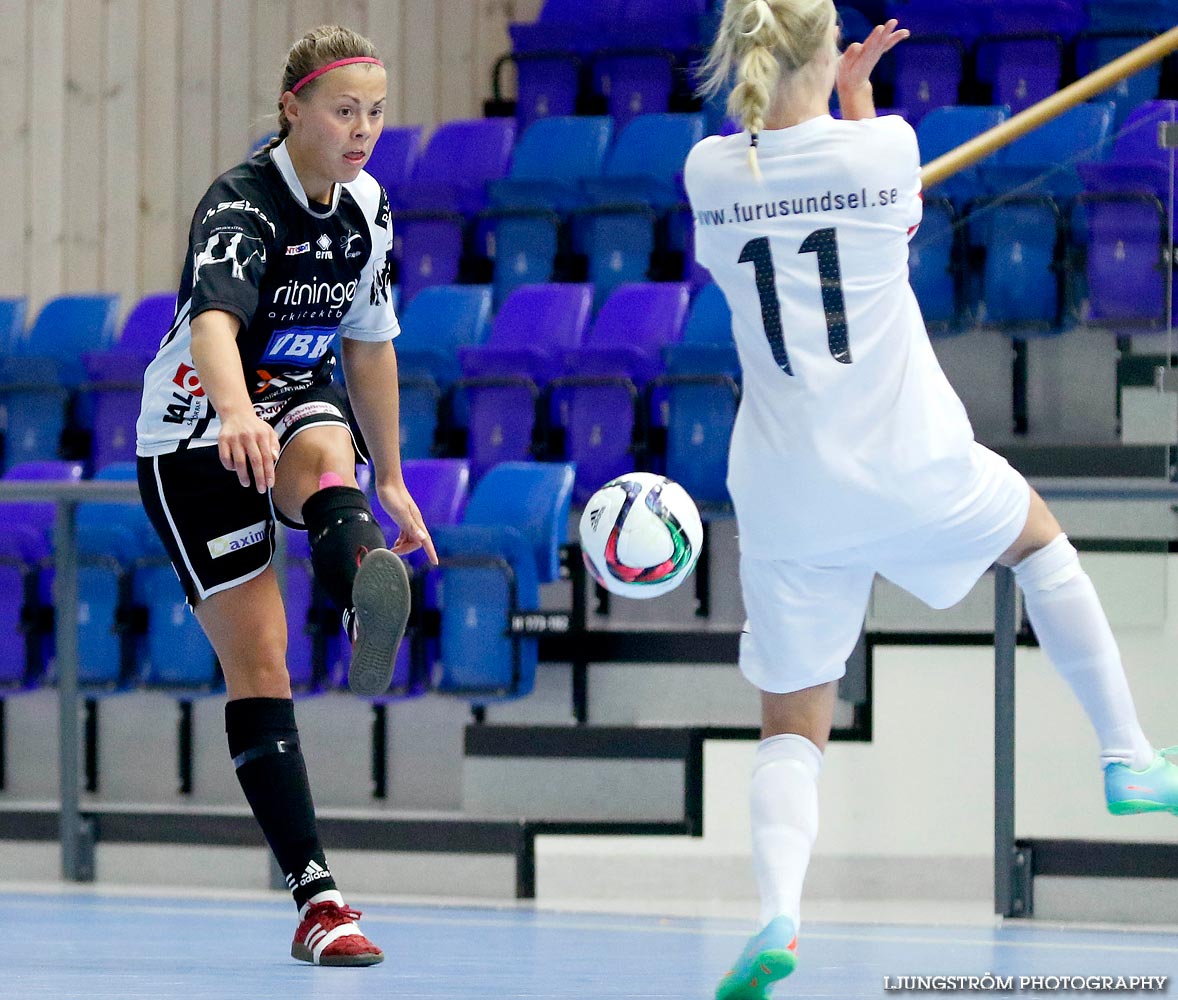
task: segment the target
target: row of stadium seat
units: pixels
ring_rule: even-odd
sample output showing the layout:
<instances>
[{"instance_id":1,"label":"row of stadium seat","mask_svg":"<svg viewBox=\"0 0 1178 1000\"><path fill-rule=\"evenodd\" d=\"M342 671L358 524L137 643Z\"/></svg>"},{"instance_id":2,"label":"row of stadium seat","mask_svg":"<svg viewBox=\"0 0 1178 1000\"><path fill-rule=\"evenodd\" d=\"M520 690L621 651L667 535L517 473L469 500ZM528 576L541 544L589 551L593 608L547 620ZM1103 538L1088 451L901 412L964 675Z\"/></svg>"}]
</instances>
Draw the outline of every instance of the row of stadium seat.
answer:
<instances>
[{"instance_id":1,"label":"row of stadium seat","mask_svg":"<svg viewBox=\"0 0 1178 1000\"><path fill-rule=\"evenodd\" d=\"M692 261L690 215L682 200L681 171L688 149L702 134L702 120L696 115L648 115L635 120L609 148L612 125L605 117L554 117L535 122L519 140L507 176L487 181L480 195L490 207L474 217L451 212L417 210L401 217L395 227L402 302L407 304L423 287L463 280L494 285L497 306L517 285L555 280L587 281L596 287L598 306L619 283L652 279L704 283L708 275ZM1084 103L945 182L931 194L949 198L958 216L978 197L997 197L1011 190L1067 200L1088 189L1103 192L1147 189L1161 197L1174 170L1156 143L1156 121L1173 119L1175 101L1148 101L1136 106L1118 131L1113 128L1113 106L1107 102ZM950 107L932 110L917 126L924 161L929 161L1009 117L1009 107ZM1095 165L1107 160L1121 165L1106 170Z\"/></svg>"},{"instance_id":2,"label":"row of stadium seat","mask_svg":"<svg viewBox=\"0 0 1178 1000\"><path fill-rule=\"evenodd\" d=\"M430 571L421 557L409 557L416 608L386 699L409 697L431 690L467 697L477 704L526 695L532 688L537 658L536 638L510 631L512 615L539 609L539 584L555 580L561 572L561 551L566 541L573 471L569 465L533 463L499 466L471 492L466 463L457 460L407 461L403 471L446 566ZM78 663L80 688L89 698L139 688L168 689L192 694L223 689L218 667L141 505L85 502L78 507L79 590ZM54 682L52 502L9 504L0 529L0 697ZM313 583L305 532L283 531L286 544L284 587L289 636L288 664L294 691L302 696L345 687L350 651L337 614ZM79 462L33 462L10 469L4 480L79 481L83 473ZM99 471L98 480L134 479L134 464L120 462ZM375 515L391 539L398 531L374 498Z\"/></svg>"},{"instance_id":3,"label":"row of stadium seat","mask_svg":"<svg viewBox=\"0 0 1178 1000\"><path fill-rule=\"evenodd\" d=\"M934 107L956 103L1009 104L1016 112L1169 28L1178 14L1165 8L1172 0L1150 4L1137 0L1086 5L1076 0L1025 0L1001 4L988 0L909 0L897 3L851 2L838 5L844 41L861 41L876 23L895 16L914 36L885 57L876 76L877 95L892 106L906 108L913 124ZM511 26L513 50L494 67L492 111L514 114L521 129L540 117L581 113L610 114L621 126L640 113L697 109L692 97L696 81L695 66L719 26L719 3L706 12L702 0L659 0L654 4L625 0L606 0L589 15L575 0L548 0L535 23ZM1122 107L1160 96L1161 66L1154 65L1133 76L1104 97ZM515 63L516 101L504 101L502 75L507 62ZM724 114L721 98L702 106L712 132Z\"/></svg>"}]
</instances>

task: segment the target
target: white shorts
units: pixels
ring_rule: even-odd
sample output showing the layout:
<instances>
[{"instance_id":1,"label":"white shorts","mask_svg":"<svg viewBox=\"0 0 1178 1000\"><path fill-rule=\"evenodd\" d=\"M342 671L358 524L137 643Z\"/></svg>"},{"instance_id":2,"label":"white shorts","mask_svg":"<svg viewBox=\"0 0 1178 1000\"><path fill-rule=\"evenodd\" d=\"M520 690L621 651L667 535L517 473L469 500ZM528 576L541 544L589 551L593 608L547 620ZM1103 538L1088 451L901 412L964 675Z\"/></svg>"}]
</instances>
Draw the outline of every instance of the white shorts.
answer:
<instances>
[{"instance_id":1,"label":"white shorts","mask_svg":"<svg viewBox=\"0 0 1178 1000\"><path fill-rule=\"evenodd\" d=\"M747 679L764 692L787 693L839 679L860 633L875 574L885 577L935 609L946 608L961 600L999 556L1013 544L1026 524L1031 492L1026 480L998 455L974 443L974 476L963 486L959 501L919 528L800 563L783 560L764 560L742 555L740 569L743 594L748 621L740 644L739 665Z\"/></svg>"}]
</instances>

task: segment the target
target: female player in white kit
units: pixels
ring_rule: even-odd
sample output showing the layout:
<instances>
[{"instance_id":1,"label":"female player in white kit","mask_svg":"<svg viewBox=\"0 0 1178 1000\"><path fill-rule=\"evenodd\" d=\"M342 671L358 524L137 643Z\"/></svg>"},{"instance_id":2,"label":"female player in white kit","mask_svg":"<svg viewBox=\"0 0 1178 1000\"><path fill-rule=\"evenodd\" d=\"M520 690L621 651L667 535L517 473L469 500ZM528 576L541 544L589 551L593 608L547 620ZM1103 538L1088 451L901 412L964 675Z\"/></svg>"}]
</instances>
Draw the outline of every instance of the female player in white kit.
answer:
<instances>
[{"instance_id":1,"label":"female player in white kit","mask_svg":"<svg viewBox=\"0 0 1178 1000\"><path fill-rule=\"evenodd\" d=\"M728 0L706 68L705 92L717 93L736 75L728 106L744 132L702 140L687 158L685 181L695 220L696 255L726 294L743 373L743 398L732 438L728 482L739 526L742 590L749 622L739 655L742 673L762 691L763 723L751 781L752 840L763 926L716 989L719 1000L755 1000L794 968L802 884L817 831L817 785L836 698L836 682L858 637L876 572L938 609L959 602L994 561L1012 566L1039 643L1080 700L1101 743L1108 808L1115 813L1178 810L1178 766L1153 748L1141 731L1115 642L1096 594L1072 547L1043 501L1004 459L975 442L967 414L938 366L908 276L908 241L921 220L920 161L914 130L899 116L876 118L869 77L880 57L909 34L890 21L839 55L837 15L832 0ZM836 84L843 121L830 117L828 103Z\"/></svg>"}]
</instances>

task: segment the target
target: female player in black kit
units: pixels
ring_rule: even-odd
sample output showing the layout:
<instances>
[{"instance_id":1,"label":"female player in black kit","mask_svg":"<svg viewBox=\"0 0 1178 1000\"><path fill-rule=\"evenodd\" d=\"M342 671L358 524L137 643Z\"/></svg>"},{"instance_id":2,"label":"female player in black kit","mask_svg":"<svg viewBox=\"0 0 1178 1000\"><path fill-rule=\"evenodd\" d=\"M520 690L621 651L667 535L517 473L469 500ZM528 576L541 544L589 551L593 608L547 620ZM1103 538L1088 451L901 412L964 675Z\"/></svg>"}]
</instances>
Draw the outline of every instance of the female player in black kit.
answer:
<instances>
[{"instance_id":1,"label":"female player in black kit","mask_svg":"<svg viewBox=\"0 0 1178 1000\"><path fill-rule=\"evenodd\" d=\"M215 180L193 216L174 322L147 372L137 434L139 481L145 505L227 678L226 730L238 779L294 895L300 919L291 950L295 958L321 965L372 965L384 955L357 927L358 913L346 906L324 858L299 742L286 663L287 622L272 561L276 518L309 532L315 575L342 613L354 646L349 685L362 695L386 690L409 609L408 580L399 556L422 546L436 563L434 546L400 473L397 364L391 341L400 330L390 299L387 251L391 243L387 196L362 169L382 128L387 75L371 43L348 29L330 25L310 31L288 52L279 101L279 136L265 149ZM359 451L331 385L338 343L350 401L374 464L377 496L401 529L391 552L354 477Z\"/></svg>"}]
</instances>

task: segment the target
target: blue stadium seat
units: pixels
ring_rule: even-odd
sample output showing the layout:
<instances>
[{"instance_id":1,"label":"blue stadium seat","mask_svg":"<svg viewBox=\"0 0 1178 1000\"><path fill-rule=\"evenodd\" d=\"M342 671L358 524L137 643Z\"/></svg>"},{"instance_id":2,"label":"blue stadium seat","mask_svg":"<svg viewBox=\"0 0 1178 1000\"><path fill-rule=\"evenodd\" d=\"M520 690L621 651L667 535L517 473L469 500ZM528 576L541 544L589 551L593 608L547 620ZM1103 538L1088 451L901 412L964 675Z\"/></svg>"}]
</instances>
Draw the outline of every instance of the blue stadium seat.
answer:
<instances>
[{"instance_id":1,"label":"blue stadium seat","mask_svg":"<svg viewBox=\"0 0 1178 1000\"><path fill-rule=\"evenodd\" d=\"M590 52L611 43L612 32L621 16L625 0L598 0L588 8L583 0L546 0L535 23L511 23L508 28L515 54L545 50L555 50L581 53Z\"/></svg>"},{"instance_id":2,"label":"blue stadium seat","mask_svg":"<svg viewBox=\"0 0 1178 1000\"><path fill-rule=\"evenodd\" d=\"M501 307L513 290L527 284L540 284L550 282L554 276L560 245L561 219L555 212L542 209L520 209L495 212L488 223L488 256L492 261L492 281L495 309Z\"/></svg>"},{"instance_id":3,"label":"blue stadium seat","mask_svg":"<svg viewBox=\"0 0 1178 1000\"><path fill-rule=\"evenodd\" d=\"M503 463L489 472L474 490L461 525L439 527L433 534L441 560L441 632L436 691L468 698L477 704L526 696L533 688L538 651L536 638L511 633L511 615L539 609L539 584L559 578L561 546L566 543L574 470L566 463Z\"/></svg>"},{"instance_id":4,"label":"blue stadium seat","mask_svg":"<svg viewBox=\"0 0 1178 1000\"><path fill-rule=\"evenodd\" d=\"M644 114L635 118L622 130L608 155L602 177L585 181L584 186L591 201L596 204L645 202L660 212L686 200L682 187L682 174L687 155L693 146L703 138L703 117L698 114Z\"/></svg>"},{"instance_id":5,"label":"blue stadium seat","mask_svg":"<svg viewBox=\"0 0 1178 1000\"><path fill-rule=\"evenodd\" d=\"M1047 194L1059 200L1073 197L1084 188L1076 165L1085 161L1099 161L1106 158L1111 132L1113 106L1107 102L1077 105L999 150L995 156L978 166L979 178L989 194L997 195L1017 189L1020 195Z\"/></svg>"},{"instance_id":6,"label":"blue stadium seat","mask_svg":"<svg viewBox=\"0 0 1178 1000\"><path fill-rule=\"evenodd\" d=\"M1151 33L1142 31L1112 32L1089 31L1080 33L1074 44L1075 70L1077 77L1082 77L1149 41ZM1111 88L1095 96L1095 100L1112 102L1114 106L1113 129L1119 129L1133 109L1158 96L1163 64L1156 62L1121 80Z\"/></svg>"},{"instance_id":7,"label":"blue stadium seat","mask_svg":"<svg viewBox=\"0 0 1178 1000\"><path fill-rule=\"evenodd\" d=\"M1009 108L1002 106L963 106L955 105L932 109L920 119L916 129L922 164L926 164L1000 124L1010 116ZM948 198L959 213L971 201L983 193L976 166L971 166L952 175L939 183L932 189L935 195ZM992 156L982 162L993 162Z\"/></svg>"},{"instance_id":8,"label":"blue stadium seat","mask_svg":"<svg viewBox=\"0 0 1178 1000\"><path fill-rule=\"evenodd\" d=\"M417 159L410 180L402 189L394 207L398 209L455 212L470 216L486 207L486 187L489 182L506 176L515 140L515 123L513 119L490 118L444 122L438 127Z\"/></svg>"},{"instance_id":9,"label":"blue stadium seat","mask_svg":"<svg viewBox=\"0 0 1178 1000\"><path fill-rule=\"evenodd\" d=\"M573 215L571 223L573 251L585 258L587 265L587 280L595 288L595 306L599 307L623 284L647 281L651 276L652 257L656 243L656 215L646 204L634 203L630 204L614 203L580 210Z\"/></svg>"},{"instance_id":10,"label":"blue stadium seat","mask_svg":"<svg viewBox=\"0 0 1178 1000\"><path fill-rule=\"evenodd\" d=\"M461 374L458 358L458 348L481 343L487 336L492 307L492 291L489 286L457 285L425 289L405 310L401 317L402 334L394 341L398 359L402 456L408 458L431 457L438 421L439 400Z\"/></svg>"},{"instance_id":11,"label":"blue stadium seat","mask_svg":"<svg viewBox=\"0 0 1178 1000\"><path fill-rule=\"evenodd\" d=\"M653 379L648 391L653 420L666 429L665 473L686 489L705 514L731 507L726 485L728 449L740 394L738 383L741 372L731 329L731 313L724 295L716 285L707 284L696 293L684 330L682 342L665 347L666 374Z\"/></svg>"},{"instance_id":12,"label":"blue stadium seat","mask_svg":"<svg viewBox=\"0 0 1178 1000\"><path fill-rule=\"evenodd\" d=\"M164 557L143 559L136 568L133 584L133 601L147 611L147 638L143 653L141 681L144 687L186 691L211 692L221 689L223 682L212 648L186 603L182 588L171 566Z\"/></svg>"},{"instance_id":13,"label":"blue stadium seat","mask_svg":"<svg viewBox=\"0 0 1178 1000\"><path fill-rule=\"evenodd\" d=\"M394 228L393 253L398 269L399 305L408 306L421 290L434 286L454 284L459 278L466 238L466 220L463 215L452 211L423 209L393 213Z\"/></svg>"},{"instance_id":14,"label":"blue stadium seat","mask_svg":"<svg viewBox=\"0 0 1178 1000\"><path fill-rule=\"evenodd\" d=\"M516 52L503 57L496 65L494 77L495 97L501 94L499 79L500 67L510 61L514 62L516 69L516 105L515 112L517 127L521 133L534 122L545 117L571 115L576 111L581 82L582 64L578 56L569 51L548 50L532 52Z\"/></svg>"},{"instance_id":15,"label":"blue stadium seat","mask_svg":"<svg viewBox=\"0 0 1178 1000\"><path fill-rule=\"evenodd\" d=\"M909 243L909 280L918 300L928 333L933 336L951 334L959 330L960 308L962 290L959 281L961 254L957 214L950 199L925 197L923 205L922 222Z\"/></svg>"},{"instance_id":16,"label":"blue stadium seat","mask_svg":"<svg viewBox=\"0 0 1178 1000\"><path fill-rule=\"evenodd\" d=\"M677 70L676 60L671 52L663 48L635 48L628 46L619 50L606 49L596 54L593 67L594 85L596 91L604 97L609 114L620 130L641 114L665 113L669 106Z\"/></svg>"},{"instance_id":17,"label":"blue stadium seat","mask_svg":"<svg viewBox=\"0 0 1178 1000\"><path fill-rule=\"evenodd\" d=\"M1062 315L1061 248L1062 223L1058 204L1049 196L1022 196L1002 199L976 214L971 232L981 239L985 254L982 276L982 292L985 325L1010 330L1015 337L1059 332Z\"/></svg>"},{"instance_id":18,"label":"blue stadium seat","mask_svg":"<svg viewBox=\"0 0 1178 1000\"><path fill-rule=\"evenodd\" d=\"M85 379L83 355L91 350L104 351L114 340L118 303L117 295L70 295L52 299L44 306L26 336L15 344L12 354L0 362L0 414L4 422L4 469L10 469L20 462L57 458L67 424L70 395Z\"/></svg>"},{"instance_id":19,"label":"blue stadium seat","mask_svg":"<svg viewBox=\"0 0 1178 1000\"><path fill-rule=\"evenodd\" d=\"M14 345L13 353L25 368L46 366L55 373L55 380L68 387L76 387L86 376L83 360L85 353L107 350L114 342L117 328L118 296L111 294L65 295L49 300L42 308L25 338ZM13 381L9 373L5 372L5 381Z\"/></svg>"},{"instance_id":20,"label":"blue stadium seat","mask_svg":"<svg viewBox=\"0 0 1178 1000\"><path fill-rule=\"evenodd\" d=\"M26 299L22 298L2 298L0 302L0 358L13 352L15 347L25 336Z\"/></svg>"},{"instance_id":21,"label":"blue stadium seat","mask_svg":"<svg viewBox=\"0 0 1178 1000\"><path fill-rule=\"evenodd\" d=\"M116 690L135 680L137 637L129 633L127 614L130 603L130 582L135 563L156 547L149 541L155 534L141 504L89 502L78 505L76 522L79 561L78 582L79 593L78 668L79 683L86 689ZM93 479L105 481L135 481L137 467L132 460L108 465L97 473Z\"/></svg>"},{"instance_id":22,"label":"blue stadium seat","mask_svg":"<svg viewBox=\"0 0 1178 1000\"><path fill-rule=\"evenodd\" d=\"M605 116L563 116L543 118L531 124L523 134L515 147L510 172L506 178L489 182L487 195L494 208L546 208L558 212L567 212L583 203L582 181L601 176L613 133L613 121Z\"/></svg>"}]
</instances>

